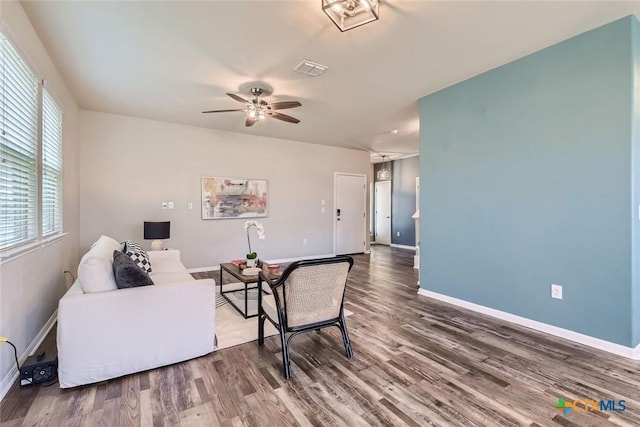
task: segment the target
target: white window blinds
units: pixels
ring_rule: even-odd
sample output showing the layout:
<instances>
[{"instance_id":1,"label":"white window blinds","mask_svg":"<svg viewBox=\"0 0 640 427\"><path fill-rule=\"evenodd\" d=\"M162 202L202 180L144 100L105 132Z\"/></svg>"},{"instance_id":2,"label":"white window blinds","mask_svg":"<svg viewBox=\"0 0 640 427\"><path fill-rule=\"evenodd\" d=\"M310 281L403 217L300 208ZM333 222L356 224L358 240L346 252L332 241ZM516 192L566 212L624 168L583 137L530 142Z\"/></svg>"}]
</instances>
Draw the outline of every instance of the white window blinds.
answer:
<instances>
[{"instance_id":1,"label":"white window blinds","mask_svg":"<svg viewBox=\"0 0 640 427\"><path fill-rule=\"evenodd\" d=\"M62 112L45 89L43 90L42 111L42 235L44 236L61 231L62 227Z\"/></svg>"},{"instance_id":2,"label":"white window blinds","mask_svg":"<svg viewBox=\"0 0 640 427\"><path fill-rule=\"evenodd\" d=\"M0 64L1 68L0 97L1 119L0 140L0 250L38 237L38 175L37 171L38 151L37 135L38 131L38 79L3 34L0 34Z\"/></svg>"}]
</instances>

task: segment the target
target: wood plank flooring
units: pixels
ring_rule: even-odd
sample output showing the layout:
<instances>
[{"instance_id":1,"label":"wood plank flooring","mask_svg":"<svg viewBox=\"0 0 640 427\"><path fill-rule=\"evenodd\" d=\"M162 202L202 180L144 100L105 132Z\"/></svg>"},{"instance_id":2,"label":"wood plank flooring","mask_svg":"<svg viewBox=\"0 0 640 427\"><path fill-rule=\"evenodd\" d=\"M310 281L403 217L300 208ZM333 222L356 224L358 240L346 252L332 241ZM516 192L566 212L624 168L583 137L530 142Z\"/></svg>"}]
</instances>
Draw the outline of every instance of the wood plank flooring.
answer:
<instances>
[{"instance_id":1,"label":"wood plank flooring","mask_svg":"<svg viewBox=\"0 0 640 427\"><path fill-rule=\"evenodd\" d=\"M24 388L15 385L0 406L0 425L5 426L385 426L559 426L640 425L640 363L612 355L416 295L417 271L412 268L412 252L374 245L372 255L358 255L348 285L345 305L354 313L347 321L355 356L347 360L337 328L299 336L291 340L292 380L282 378L279 337L267 338L262 349L254 342L216 352L190 361L72 390L36 386ZM559 399L626 400L626 411L588 411L584 405L566 413L554 407ZM48 345L53 343L56 335L50 334Z\"/></svg>"}]
</instances>

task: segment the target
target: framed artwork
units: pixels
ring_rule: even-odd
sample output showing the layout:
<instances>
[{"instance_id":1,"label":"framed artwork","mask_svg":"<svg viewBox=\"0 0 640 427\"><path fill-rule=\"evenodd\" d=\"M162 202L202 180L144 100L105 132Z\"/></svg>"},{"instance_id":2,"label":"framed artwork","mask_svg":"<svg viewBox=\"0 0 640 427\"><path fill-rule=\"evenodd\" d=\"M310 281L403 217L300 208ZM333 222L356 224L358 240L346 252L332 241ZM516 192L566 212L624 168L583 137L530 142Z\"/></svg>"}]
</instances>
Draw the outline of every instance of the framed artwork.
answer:
<instances>
[{"instance_id":1,"label":"framed artwork","mask_svg":"<svg viewBox=\"0 0 640 427\"><path fill-rule=\"evenodd\" d=\"M221 177L202 177L201 181L202 201L202 219L218 219L239 218L266 217L268 213L268 180Z\"/></svg>"}]
</instances>

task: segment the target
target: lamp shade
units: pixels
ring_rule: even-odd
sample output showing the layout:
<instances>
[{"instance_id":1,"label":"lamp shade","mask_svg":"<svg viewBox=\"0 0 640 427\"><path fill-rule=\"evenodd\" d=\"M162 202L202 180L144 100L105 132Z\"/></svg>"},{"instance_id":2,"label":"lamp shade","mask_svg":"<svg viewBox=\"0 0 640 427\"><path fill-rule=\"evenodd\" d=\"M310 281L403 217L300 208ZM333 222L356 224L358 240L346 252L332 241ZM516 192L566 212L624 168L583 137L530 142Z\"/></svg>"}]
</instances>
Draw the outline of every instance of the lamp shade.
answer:
<instances>
[{"instance_id":1,"label":"lamp shade","mask_svg":"<svg viewBox=\"0 0 640 427\"><path fill-rule=\"evenodd\" d=\"M166 239L170 238L170 221L144 221L144 239L156 240L157 239Z\"/></svg>"}]
</instances>

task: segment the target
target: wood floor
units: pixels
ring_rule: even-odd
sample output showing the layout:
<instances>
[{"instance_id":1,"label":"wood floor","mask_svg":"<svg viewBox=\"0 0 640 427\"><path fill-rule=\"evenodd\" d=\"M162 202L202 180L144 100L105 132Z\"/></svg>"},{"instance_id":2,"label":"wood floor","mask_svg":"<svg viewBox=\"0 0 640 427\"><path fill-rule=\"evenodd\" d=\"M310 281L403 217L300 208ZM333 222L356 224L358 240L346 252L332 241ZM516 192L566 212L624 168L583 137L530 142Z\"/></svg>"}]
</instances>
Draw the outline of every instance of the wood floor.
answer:
<instances>
[{"instance_id":1,"label":"wood floor","mask_svg":"<svg viewBox=\"0 0 640 427\"><path fill-rule=\"evenodd\" d=\"M372 255L358 255L349 281L345 305L355 314L346 318L355 355L353 360L346 359L337 327L300 336L292 339L292 380L283 380L278 337L267 338L262 349L254 342L216 352L198 359L68 391L54 387L14 387L1 403L0 424L4 426L148 426L316 426L397 425L489 426L518 425L543 426L640 425L640 362L628 360L416 295L417 272L412 267L412 253L401 249L374 246ZM562 397L567 402L577 399L625 401L626 411L587 411L584 405L566 413L554 407Z\"/></svg>"}]
</instances>

